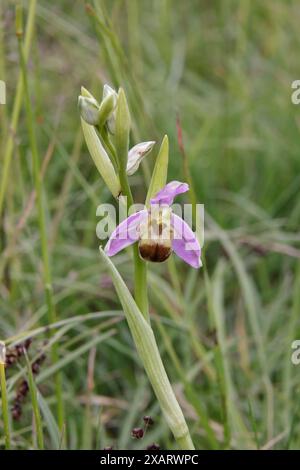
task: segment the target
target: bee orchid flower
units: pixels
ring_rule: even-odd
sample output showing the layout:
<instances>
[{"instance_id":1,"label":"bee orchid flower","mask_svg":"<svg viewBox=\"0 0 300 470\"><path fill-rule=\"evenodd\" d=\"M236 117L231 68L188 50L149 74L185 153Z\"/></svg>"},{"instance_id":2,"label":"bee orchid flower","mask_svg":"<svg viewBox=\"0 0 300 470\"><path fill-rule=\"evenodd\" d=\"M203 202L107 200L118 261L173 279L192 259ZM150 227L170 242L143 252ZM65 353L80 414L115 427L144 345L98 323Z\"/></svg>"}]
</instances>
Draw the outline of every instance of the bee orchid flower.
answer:
<instances>
[{"instance_id":1,"label":"bee orchid flower","mask_svg":"<svg viewBox=\"0 0 300 470\"><path fill-rule=\"evenodd\" d=\"M173 212L171 206L176 195L187 192L189 188L188 184L177 181L171 181L151 199L149 209L143 209L131 215L117 226L111 235L105 247L105 251L108 256L112 256L133 243L138 242L140 255L145 261L162 262L169 258L173 251L188 264L197 269L202 266L200 257L201 253L201 249L195 234L184 220Z\"/></svg>"}]
</instances>

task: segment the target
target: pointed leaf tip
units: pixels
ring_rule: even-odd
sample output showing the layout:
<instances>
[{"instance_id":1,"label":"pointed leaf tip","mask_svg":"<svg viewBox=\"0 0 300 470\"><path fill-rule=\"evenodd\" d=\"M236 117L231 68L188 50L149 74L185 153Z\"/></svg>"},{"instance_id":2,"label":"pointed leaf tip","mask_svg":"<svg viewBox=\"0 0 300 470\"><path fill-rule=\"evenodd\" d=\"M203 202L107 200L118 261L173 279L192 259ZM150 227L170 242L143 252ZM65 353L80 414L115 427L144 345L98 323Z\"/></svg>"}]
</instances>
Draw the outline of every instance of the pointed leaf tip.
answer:
<instances>
[{"instance_id":1,"label":"pointed leaf tip","mask_svg":"<svg viewBox=\"0 0 300 470\"><path fill-rule=\"evenodd\" d=\"M115 139L117 154L119 162L121 168L126 169L127 162L128 156L129 140L130 126L131 126L130 119L130 115L128 106L124 90L121 88L119 89L116 116L116 122Z\"/></svg>"},{"instance_id":2,"label":"pointed leaf tip","mask_svg":"<svg viewBox=\"0 0 300 470\"><path fill-rule=\"evenodd\" d=\"M146 205L149 206L150 201L152 197L166 185L167 179L168 170L169 150L169 142L168 137L169 136L165 135L162 141L160 149L158 154L156 160L148 191L146 201Z\"/></svg>"}]
</instances>

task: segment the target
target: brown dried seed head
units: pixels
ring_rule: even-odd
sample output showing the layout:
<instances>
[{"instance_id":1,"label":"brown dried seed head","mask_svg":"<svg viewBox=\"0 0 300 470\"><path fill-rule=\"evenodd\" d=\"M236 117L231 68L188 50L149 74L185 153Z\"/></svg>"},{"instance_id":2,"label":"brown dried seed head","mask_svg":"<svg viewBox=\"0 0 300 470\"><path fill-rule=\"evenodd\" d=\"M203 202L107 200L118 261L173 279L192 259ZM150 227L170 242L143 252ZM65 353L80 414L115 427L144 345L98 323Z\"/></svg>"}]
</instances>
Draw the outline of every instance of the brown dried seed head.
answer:
<instances>
[{"instance_id":1,"label":"brown dried seed head","mask_svg":"<svg viewBox=\"0 0 300 470\"><path fill-rule=\"evenodd\" d=\"M24 345L22 344L18 344L17 346L16 344L15 351L17 356L20 357L24 355Z\"/></svg>"},{"instance_id":2,"label":"brown dried seed head","mask_svg":"<svg viewBox=\"0 0 300 470\"><path fill-rule=\"evenodd\" d=\"M134 428L131 433L132 437L136 438L137 439L142 439L144 435L144 432L142 428Z\"/></svg>"},{"instance_id":3,"label":"brown dried seed head","mask_svg":"<svg viewBox=\"0 0 300 470\"><path fill-rule=\"evenodd\" d=\"M147 450L160 450L160 446L158 444L154 443L152 444L148 446L147 445Z\"/></svg>"},{"instance_id":4,"label":"brown dried seed head","mask_svg":"<svg viewBox=\"0 0 300 470\"><path fill-rule=\"evenodd\" d=\"M6 355L6 366L10 366L14 364L17 360L17 354L16 356L15 352L8 352Z\"/></svg>"},{"instance_id":5,"label":"brown dried seed head","mask_svg":"<svg viewBox=\"0 0 300 470\"><path fill-rule=\"evenodd\" d=\"M146 416L143 417L143 419L144 423L148 426L150 426L154 424L154 422L151 416L146 415Z\"/></svg>"},{"instance_id":6,"label":"brown dried seed head","mask_svg":"<svg viewBox=\"0 0 300 470\"><path fill-rule=\"evenodd\" d=\"M27 351L31 345L32 341L32 340L31 338L27 338L24 343L24 346Z\"/></svg>"},{"instance_id":7,"label":"brown dried seed head","mask_svg":"<svg viewBox=\"0 0 300 470\"><path fill-rule=\"evenodd\" d=\"M17 402L13 405L12 412L12 416L14 420L18 421L21 417L22 413L22 409L20 404Z\"/></svg>"},{"instance_id":8,"label":"brown dried seed head","mask_svg":"<svg viewBox=\"0 0 300 470\"><path fill-rule=\"evenodd\" d=\"M25 380L23 380L18 387L17 392L17 398L19 398L24 399L26 396L29 390L29 386L27 381Z\"/></svg>"},{"instance_id":9,"label":"brown dried seed head","mask_svg":"<svg viewBox=\"0 0 300 470\"><path fill-rule=\"evenodd\" d=\"M40 365L36 362L34 362L31 367L32 369L33 374L38 374L40 370Z\"/></svg>"},{"instance_id":10,"label":"brown dried seed head","mask_svg":"<svg viewBox=\"0 0 300 470\"><path fill-rule=\"evenodd\" d=\"M47 356L43 353L37 358L38 359L34 362L40 365L45 361L46 357Z\"/></svg>"}]
</instances>

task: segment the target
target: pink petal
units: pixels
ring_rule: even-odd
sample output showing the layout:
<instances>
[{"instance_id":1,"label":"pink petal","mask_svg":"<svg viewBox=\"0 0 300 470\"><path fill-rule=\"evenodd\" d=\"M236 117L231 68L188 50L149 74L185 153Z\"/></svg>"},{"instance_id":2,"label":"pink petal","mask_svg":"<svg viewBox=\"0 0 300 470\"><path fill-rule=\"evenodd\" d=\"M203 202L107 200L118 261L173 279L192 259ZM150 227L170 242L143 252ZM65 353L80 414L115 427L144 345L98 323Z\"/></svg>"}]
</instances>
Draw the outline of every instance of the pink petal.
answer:
<instances>
[{"instance_id":1,"label":"pink petal","mask_svg":"<svg viewBox=\"0 0 300 470\"><path fill-rule=\"evenodd\" d=\"M139 238L139 229L140 223L148 217L148 211L145 209L131 215L126 219L118 225L111 235L105 247L104 251L109 257L114 255L124 248L136 242Z\"/></svg>"},{"instance_id":2,"label":"pink petal","mask_svg":"<svg viewBox=\"0 0 300 470\"><path fill-rule=\"evenodd\" d=\"M161 190L151 199L151 204L164 204L171 205L176 195L186 192L190 189L189 188L188 184L177 181L172 181L169 183Z\"/></svg>"},{"instance_id":3,"label":"pink petal","mask_svg":"<svg viewBox=\"0 0 300 470\"><path fill-rule=\"evenodd\" d=\"M198 268L202 266L201 259L200 261L201 249L199 243L194 233L186 222L178 216L172 212L171 220L171 224L174 230L174 238L172 242L172 247L175 253L181 258L188 264L195 268Z\"/></svg>"}]
</instances>

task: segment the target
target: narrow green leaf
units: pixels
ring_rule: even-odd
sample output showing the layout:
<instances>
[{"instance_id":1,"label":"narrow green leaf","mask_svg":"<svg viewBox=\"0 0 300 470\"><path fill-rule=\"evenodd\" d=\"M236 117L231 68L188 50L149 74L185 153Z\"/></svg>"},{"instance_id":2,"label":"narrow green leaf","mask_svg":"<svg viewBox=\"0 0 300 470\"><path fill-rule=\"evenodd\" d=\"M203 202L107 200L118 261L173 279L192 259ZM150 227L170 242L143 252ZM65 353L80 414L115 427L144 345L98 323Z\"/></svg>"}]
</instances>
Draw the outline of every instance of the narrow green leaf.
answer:
<instances>
[{"instance_id":1,"label":"narrow green leaf","mask_svg":"<svg viewBox=\"0 0 300 470\"><path fill-rule=\"evenodd\" d=\"M60 446L61 436L58 426L52 413L51 410L46 401L40 393L38 391L37 395L38 403L45 421L46 427L49 433L51 440L53 449L58 450Z\"/></svg>"},{"instance_id":2,"label":"narrow green leaf","mask_svg":"<svg viewBox=\"0 0 300 470\"><path fill-rule=\"evenodd\" d=\"M169 136L165 135L162 142L156 161L150 183L146 199L146 205L149 206L150 200L156 193L164 187L167 181L168 166L169 152L169 142L168 137Z\"/></svg>"},{"instance_id":3,"label":"narrow green leaf","mask_svg":"<svg viewBox=\"0 0 300 470\"><path fill-rule=\"evenodd\" d=\"M32 371L32 367L25 351L25 357L27 366L28 376L28 381L31 399L32 408L34 416L35 424L35 429L37 437L37 444L39 449L42 450L44 449L44 445L43 428L40 412L37 396L38 396L38 391L34 379Z\"/></svg>"},{"instance_id":4,"label":"narrow green leaf","mask_svg":"<svg viewBox=\"0 0 300 470\"><path fill-rule=\"evenodd\" d=\"M155 394L160 404L164 416L180 447L184 449L194 449L184 417L173 391L161 359L160 355L152 329L142 314L123 280L115 266L100 247L100 254L102 259L109 271L122 306L137 350Z\"/></svg>"}]
</instances>

